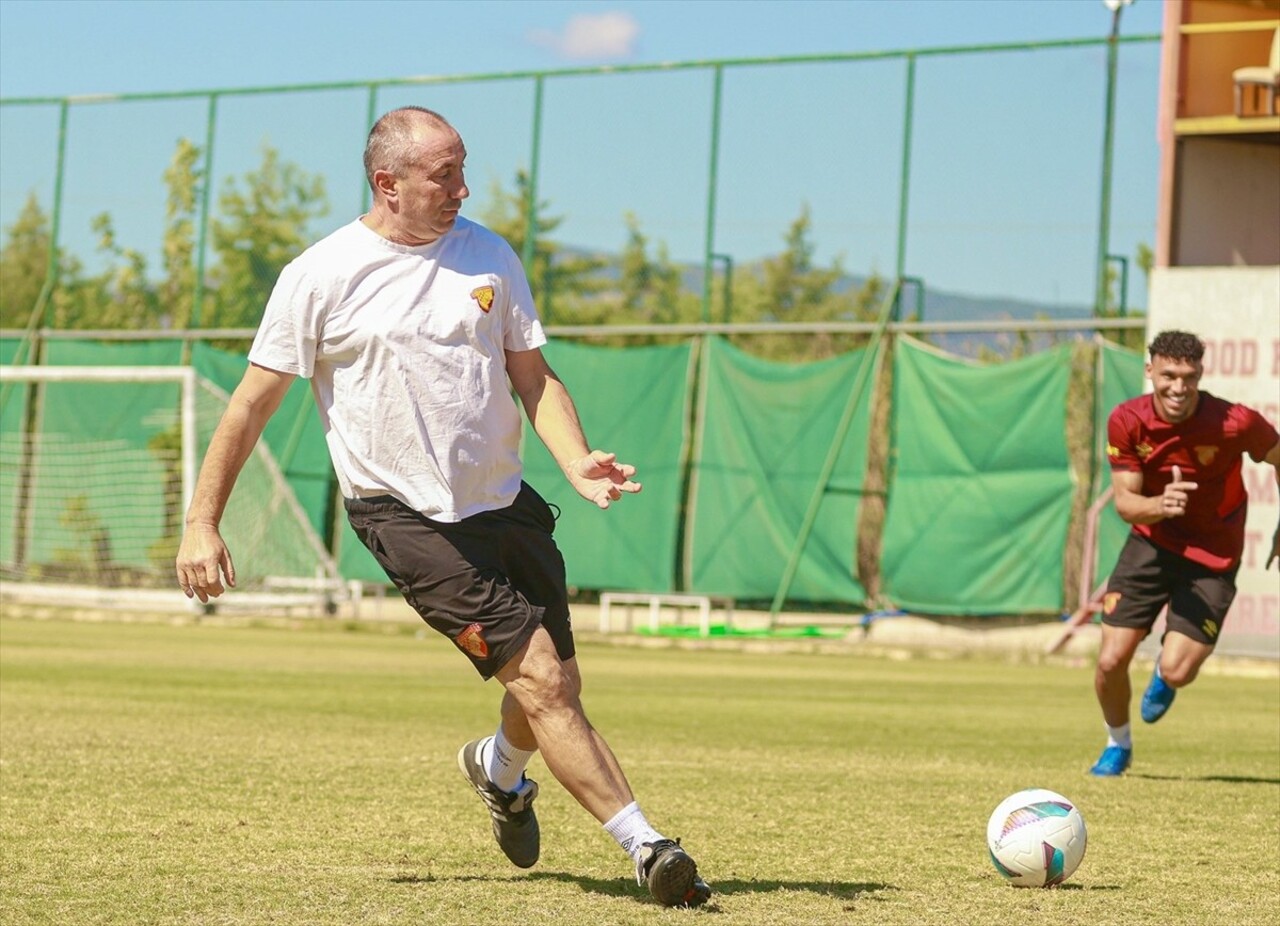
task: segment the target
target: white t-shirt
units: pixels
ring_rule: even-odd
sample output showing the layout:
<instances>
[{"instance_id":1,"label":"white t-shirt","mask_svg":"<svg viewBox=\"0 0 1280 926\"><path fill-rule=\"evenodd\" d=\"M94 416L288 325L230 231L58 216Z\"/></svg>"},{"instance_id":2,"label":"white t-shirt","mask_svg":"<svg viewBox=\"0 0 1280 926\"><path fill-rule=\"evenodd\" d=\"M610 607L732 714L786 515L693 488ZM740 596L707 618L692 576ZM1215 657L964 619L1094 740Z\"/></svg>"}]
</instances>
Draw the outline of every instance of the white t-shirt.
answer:
<instances>
[{"instance_id":1,"label":"white t-shirt","mask_svg":"<svg viewBox=\"0 0 1280 926\"><path fill-rule=\"evenodd\" d=\"M546 343L521 264L504 238L459 216L452 231L427 246L413 247L393 244L356 220L316 243L283 269L273 290L248 358L253 364L310 379L342 493L349 499L391 494L429 518L449 522L512 504L520 485L520 413L508 388L504 350L526 351Z\"/></svg>"}]
</instances>

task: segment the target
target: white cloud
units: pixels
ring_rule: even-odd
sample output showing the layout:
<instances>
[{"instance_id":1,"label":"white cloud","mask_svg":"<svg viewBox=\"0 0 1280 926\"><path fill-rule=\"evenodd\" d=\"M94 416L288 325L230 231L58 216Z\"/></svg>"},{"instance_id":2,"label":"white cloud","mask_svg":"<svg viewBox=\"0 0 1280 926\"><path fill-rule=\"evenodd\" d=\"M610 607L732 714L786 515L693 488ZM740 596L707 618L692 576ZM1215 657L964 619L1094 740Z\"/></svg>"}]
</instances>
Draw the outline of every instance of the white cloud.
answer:
<instances>
[{"instance_id":1,"label":"white cloud","mask_svg":"<svg viewBox=\"0 0 1280 926\"><path fill-rule=\"evenodd\" d=\"M560 32L546 29L530 30L529 37L533 43L551 50L561 57L576 59L628 58L634 54L636 41L640 32L640 25L630 14L618 11L595 14L582 14L571 17Z\"/></svg>"}]
</instances>

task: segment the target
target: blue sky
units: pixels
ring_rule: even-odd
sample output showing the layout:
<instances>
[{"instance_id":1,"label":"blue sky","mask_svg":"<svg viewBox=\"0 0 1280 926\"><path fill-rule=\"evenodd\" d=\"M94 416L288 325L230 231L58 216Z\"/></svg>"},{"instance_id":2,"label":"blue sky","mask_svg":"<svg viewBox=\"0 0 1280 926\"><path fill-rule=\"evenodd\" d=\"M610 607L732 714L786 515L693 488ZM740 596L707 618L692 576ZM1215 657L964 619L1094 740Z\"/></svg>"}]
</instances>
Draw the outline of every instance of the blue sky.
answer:
<instances>
[{"instance_id":1,"label":"blue sky","mask_svg":"<svg viewBox=\"0 0 1280 926\"><path fill-rule=\"evenodd\" d=\"M0 95L3 99L238 88L765 57L894 51L963 45L1104 37L1112 19L1102 0L646 0L640 2L348 0L0 0ZM1082 305L1091 298L1098 217L1106 52L1091 48L919 58L916 75L906 270L937 289ZM839 260L850 273L891 272L895 262L906 64L894 60L725 69L713 245L742 263L777 251L789 222L808 207L819 261ZM545 82L540 191L563 221L557 236L569 243L616 250L625 238L623 214L634 212L644 233L679 259L700 261L707 229L711 71L685 70L550 79ZM146 252L158 242L159 177L178 137L203 140L207 109L202 100L72 106L63 240L77 251L91 250L90 216L109 210L125 242ZM219 103L214 170L220 186L254 166L264 143L328 181L332 211L317 233L358 214L363 193L358 161L365 126L365 94L349 92L224 97ZM383 89L378 109L411 102L437 108L456 122L469 146L473 214L531 158L532 82L513 80ZM1155 113L1158 45L1123 45L1118 80L1111 251L1128 256L1154 239L1156 166ZM0 107L0 225L9 226L29 191L51 201L56 106ZM1161 28L1162 0L1139 0L1122 13L1124 35L1157 34Z\"/></svg>"}]
</instances>

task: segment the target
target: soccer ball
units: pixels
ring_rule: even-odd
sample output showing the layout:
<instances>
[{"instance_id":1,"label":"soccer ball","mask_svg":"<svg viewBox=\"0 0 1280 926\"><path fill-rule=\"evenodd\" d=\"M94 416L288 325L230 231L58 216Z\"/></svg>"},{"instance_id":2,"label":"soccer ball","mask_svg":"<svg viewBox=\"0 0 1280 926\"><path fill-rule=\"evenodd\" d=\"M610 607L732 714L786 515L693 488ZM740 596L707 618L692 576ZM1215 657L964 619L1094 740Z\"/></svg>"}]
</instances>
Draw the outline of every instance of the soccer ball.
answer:
<instances>
[{"instance_id":1,"label":"soccer ball","mask_svg":"<svg viewBox=\"0 0 1280 926\"><path fill-rule=\"evenodd\" d=\"M1084 856L1087 839L1084 818L1074 804L1061 794L1045 789L1028 789L1013 794L1000 803L990 817L987 828L987 841L991 859L998 872L1013 885L1019 887L1047 887L1060 884L1074 873Z\"/></svg>"}]
</instances>

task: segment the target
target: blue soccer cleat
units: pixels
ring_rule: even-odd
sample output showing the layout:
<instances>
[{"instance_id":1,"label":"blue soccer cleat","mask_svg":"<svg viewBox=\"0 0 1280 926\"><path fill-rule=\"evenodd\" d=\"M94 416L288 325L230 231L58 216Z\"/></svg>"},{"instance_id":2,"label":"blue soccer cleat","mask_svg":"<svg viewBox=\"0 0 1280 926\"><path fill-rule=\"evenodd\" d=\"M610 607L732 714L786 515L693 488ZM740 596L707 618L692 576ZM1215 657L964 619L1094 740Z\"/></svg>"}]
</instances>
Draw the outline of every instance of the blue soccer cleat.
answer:
<instances>
[{"instance_id":1,"label":"blue soccer cleat","mask_svg":"<svg viewBox=\"0 0 1280 926\"><path fill-rule=\"evenodd\" d=\"M1144 722L1149 723L1155 723L1165 714L1175 699L1177 690L1166 683L1159 673L1158 663L1156 669L1141 701L1141 715Z\"/></svg>"},{"instance_id":2,"label":"blue soccer cleat","mask_svg":"<svg viewBox=\"0 0 1280 926\"><path fill-rule=\"evenodd\" d=\"M1113 777L1122 775L1130 766L1132 759L1132 749L1128 749L1118 746L1108 746L1103 751L1101 755L1089 772L1093 775L1103 777Z\"/></svg>"}]
</instances>

